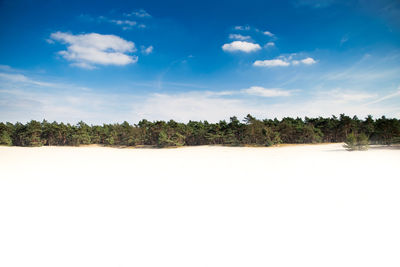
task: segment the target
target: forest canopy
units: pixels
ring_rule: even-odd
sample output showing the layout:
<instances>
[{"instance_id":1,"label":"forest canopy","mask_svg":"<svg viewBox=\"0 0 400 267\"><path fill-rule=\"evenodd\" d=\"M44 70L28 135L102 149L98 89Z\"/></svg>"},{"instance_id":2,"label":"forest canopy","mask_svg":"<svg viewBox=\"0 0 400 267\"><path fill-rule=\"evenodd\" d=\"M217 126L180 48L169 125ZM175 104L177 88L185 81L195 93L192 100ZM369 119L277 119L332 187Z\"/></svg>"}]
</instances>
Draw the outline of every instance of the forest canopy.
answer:
<instances>
[{"instance_id":1,"label":"forest canopy","mask_svg":"<svg viewBox=\"0 0 400 267\"><path fill-rule=\"evenodd\" d=\"M334 116L327 118L298 118L268 119L260 120L248 114L241 122L237 117L231 117L229 121L222 120L217 123L210 123L206 121L190 121L186 123L181 123L171 120L167 122L142 120L137 124L132 125L125 121L120 124L89 125L81 121L75 125L45 121L40 122L33 120L25 124L19 123L0 123L0 145L15 146L74 146L96 144L110 146L150 146L159 147L209 145L222 145L241 146L245 145L268 146L279 144L301 144L343 142L349 138L366 137L369 143L390 145L396 143L400 143L400 120L395 118L389 119L384 116L374 120L371 115L362 120L356 117L350 117L342 114L338 117Z\"/></svg>"}]
</instances>

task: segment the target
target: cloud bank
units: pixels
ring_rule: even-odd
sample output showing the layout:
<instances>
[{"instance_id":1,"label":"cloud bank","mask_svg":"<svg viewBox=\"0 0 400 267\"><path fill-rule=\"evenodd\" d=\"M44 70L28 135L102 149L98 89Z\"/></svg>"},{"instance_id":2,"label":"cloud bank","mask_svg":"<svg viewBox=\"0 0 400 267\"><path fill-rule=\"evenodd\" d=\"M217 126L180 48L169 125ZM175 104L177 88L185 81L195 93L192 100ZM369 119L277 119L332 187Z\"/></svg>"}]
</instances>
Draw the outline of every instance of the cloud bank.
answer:
<instances>
[{"instance_id":1,"label":"cloud bank","mask_svg":"<svg viewBox=\"0 0 400 267\"><path fill-rule=\"evenodd\" d=\"M301 99L295 98L292 90L277 88L266 88L259 86L253 86L247 89L227 91L191 91L179 93L162 93L150 92L144 95L139 95L132 93L121 94L96 92L92 89L74 85L59 84L21 74L0 72L0 121L24 122L33 119L40 120L45 119L76 123L81 120L90 123L97 124L119 122L126 120L135 123L144 118L151 120L168 120L172 119L184 122L191 120L206 120L213 122L233 116L243 117L250 113L259 118L275 118L305 116L309 117L338 115L342 113L363 117L370 114L376 117L384 115L391 117L398 117L400 113L396 100L400 98L400 87L389 93L373 93L362 90L337 89L312 93ZM37 90L39 86L50 90ZM307 91L301 91L303 96Z\"/></svg>"}]
</instances>

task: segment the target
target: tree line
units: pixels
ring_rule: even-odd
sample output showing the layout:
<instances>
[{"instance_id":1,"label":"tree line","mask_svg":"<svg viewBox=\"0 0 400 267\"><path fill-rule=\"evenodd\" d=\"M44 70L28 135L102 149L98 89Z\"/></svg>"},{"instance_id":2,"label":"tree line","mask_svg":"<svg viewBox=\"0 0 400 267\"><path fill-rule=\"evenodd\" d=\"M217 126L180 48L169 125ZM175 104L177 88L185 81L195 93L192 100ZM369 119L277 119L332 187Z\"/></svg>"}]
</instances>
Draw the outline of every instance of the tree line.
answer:
<instances>
[{"instance_id":1,"label":"tree line","mask_svg":"<svg viewBox=\"0 0 400 267\"><path fill-rule=\"evenodd\" d=\"M186 123L181 123L171 120L167 122L163 121L150 121L143 119L137 124L132 125L125 121L120 124L89 125L81 121L75 125L45 121L40 122L33 120L25 124L19 123L0 123L0 145L29 146L74 146L96 144L110 146L148 146L161 147L207 145L224 145L241 146L245 145L268 146L284 143L297 144L343 142L347 139L360 137L363 139L367 138L368 143L389 145L395 143L400 143L400 120L395 118L390 119L383 116L377 119L370 116L360 120L357 116L351 117L342 114L338 117L334 116L327 118L298 118L268 119L260 120L248 114L241 122L237 117L231 117L229 121L222 120L217 123L210 123L206 121L190 121Z\"/></svg>"}]
</instances>

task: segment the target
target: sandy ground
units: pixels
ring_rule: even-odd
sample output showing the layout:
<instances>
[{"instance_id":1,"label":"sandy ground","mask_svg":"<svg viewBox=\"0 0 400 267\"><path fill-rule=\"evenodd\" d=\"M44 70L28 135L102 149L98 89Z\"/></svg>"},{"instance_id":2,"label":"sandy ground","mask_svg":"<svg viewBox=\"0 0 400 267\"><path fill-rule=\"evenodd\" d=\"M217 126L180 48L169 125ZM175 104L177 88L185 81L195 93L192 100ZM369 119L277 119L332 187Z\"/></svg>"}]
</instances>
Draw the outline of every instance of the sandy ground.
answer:
<instances>
[{"instance_id":1,"label":"sandy ground","mask_svg":"<svg viewBox=\"0 0 400 267\"><path fill-rule=\"evenodd\" d=\"M176 149L122 149L95 147L78 148L64 147L42 147L38 148L0 147L0 266L78 267L165 266L183 267L202 266L308 266L386 266L400 266L400 149L372 149L362 152L347 152L338 144L269 148L191 147Z\"/></svg>"}]
</instances>

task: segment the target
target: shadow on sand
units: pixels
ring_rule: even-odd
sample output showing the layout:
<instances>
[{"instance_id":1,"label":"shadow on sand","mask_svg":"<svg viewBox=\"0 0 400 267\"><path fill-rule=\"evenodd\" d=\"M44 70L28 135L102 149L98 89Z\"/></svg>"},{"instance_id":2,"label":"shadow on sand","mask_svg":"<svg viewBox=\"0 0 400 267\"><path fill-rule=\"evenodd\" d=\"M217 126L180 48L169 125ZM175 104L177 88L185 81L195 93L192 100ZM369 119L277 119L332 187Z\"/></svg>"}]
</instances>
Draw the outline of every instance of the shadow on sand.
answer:
<instances>
[{"instance_id":1,"label":"shadow on sand","mask_svg":"<svg viewBox=\"0 0 400 267\"><path fill-rule=\"evenodd\" d=\"M371 150L400 150L400 145L398 144L394 145L372 145L368 148Z\"/></svg>"},{"instance_id":2,"label":"shadow on sand","mask_svg":"<svg viewBox=\"0 0 400 267\"><path fill-rule=\"evenodd\" d=\"M363 151L373 150L400 150L400 144L395 144L393 145L370 145L368 149ZM345 147L342 146L342 148L327 150L324 151L326 152L334 152L347 151ZM363 150L353 150L356 151L361 151ZM351 151L350 151L348 152L353 152Z\"/></svg>"}]
</instances>

